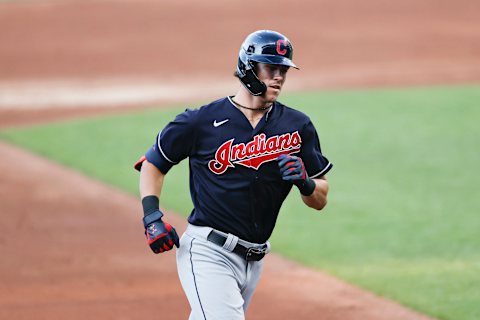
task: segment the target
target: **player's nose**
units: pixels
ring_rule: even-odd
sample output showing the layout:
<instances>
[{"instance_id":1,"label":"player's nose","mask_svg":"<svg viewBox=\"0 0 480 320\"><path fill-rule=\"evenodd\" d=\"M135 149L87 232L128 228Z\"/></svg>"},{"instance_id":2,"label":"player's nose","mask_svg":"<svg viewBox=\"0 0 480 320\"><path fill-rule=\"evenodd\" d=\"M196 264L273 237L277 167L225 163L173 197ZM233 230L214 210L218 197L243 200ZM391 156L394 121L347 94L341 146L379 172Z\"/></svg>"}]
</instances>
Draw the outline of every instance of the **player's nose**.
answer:
<instances>
[{"instance_id":1,"label":"player's nose","mask_svg":"<svg viewBox=\"0 0 480 320\"><path fill-rule=\"evenodd\" d=\"M286 74L288 69L283 68L281 67L277 67L272 70L272 77L275 79L281 79L285 78Z\"/></svg>"}]
</instances>

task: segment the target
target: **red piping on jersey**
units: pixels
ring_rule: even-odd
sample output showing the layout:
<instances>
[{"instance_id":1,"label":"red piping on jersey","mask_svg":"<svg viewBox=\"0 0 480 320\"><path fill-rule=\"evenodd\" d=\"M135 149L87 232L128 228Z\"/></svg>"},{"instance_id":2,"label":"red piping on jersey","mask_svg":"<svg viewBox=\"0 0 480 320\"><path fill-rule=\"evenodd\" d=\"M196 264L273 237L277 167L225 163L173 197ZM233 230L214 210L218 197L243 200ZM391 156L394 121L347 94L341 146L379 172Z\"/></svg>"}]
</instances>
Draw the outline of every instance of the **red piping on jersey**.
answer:
<instances>
[{"instance_id":1,"label":"red piping on jersey","mask_svg":"<svg viewBox=\"0 0 480 320\"><path fill-rule=\"evenodd\" d=\"M146 156L144 155L135 163L134 168L139 171L140 171L143 163L146 160Z\"/></svg>"}]
</instances>

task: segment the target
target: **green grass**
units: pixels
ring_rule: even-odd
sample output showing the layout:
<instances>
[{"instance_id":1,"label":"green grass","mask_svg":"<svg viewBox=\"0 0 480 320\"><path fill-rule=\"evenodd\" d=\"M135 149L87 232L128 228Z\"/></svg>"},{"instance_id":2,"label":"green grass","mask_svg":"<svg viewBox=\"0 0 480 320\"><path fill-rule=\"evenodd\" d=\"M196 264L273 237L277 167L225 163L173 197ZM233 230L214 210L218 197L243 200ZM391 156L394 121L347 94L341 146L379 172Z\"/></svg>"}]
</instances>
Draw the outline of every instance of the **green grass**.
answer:
<instances>
[{"instance_id":1,"label":"green grass","mask_svg":"<svg viewBox=\"0 0 480 320\"><path fill-rule=\"evenodd\" d=\"M471 320L480 318L480 226L477 167L480 162L480 132L477 123L480 119L480 86L337 91L288 95L281 100L309 114L320 133L324 154L335 164L328 176L331 188L328 207L320 213L304 207L296 190L291 193L283 208L272 238L274 251L313 267L318 268L440 319ZM0 137L131 192L137 194L138 176L131 166L153 142L156 134L182 107L165 110L153 110L124 115L104 117L93 120L79 120L0 133ZM166 207L187 215L191 209L188 187L188 165L185 161L169 173L161 202Z\"/></svg>"}]
</instances>

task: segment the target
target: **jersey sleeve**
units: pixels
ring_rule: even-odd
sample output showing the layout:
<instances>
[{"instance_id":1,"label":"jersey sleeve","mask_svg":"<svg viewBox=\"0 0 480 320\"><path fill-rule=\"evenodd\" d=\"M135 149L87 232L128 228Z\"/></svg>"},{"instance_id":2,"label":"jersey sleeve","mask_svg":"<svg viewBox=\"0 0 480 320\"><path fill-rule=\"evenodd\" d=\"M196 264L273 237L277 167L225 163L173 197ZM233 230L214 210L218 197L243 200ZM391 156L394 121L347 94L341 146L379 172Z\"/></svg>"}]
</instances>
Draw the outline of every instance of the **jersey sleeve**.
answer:
<instances>
[{"instance_id":1,"label":"jersey sleeve","mask_svg":"<svg viewBox=\"0 0 480 320\"><path fill-rule=\"evenodd\" d=\"M318 178L326 174L334 165L322 154L318 134L313 124L310 120L304 127L301 135L302 137L302 146L300 156L304 162L307 173L310 178Z\"/></svg>"},{"instance_id":2,"label":"jersey sleeve","mask_svg":"<svg viewBox=\"0 0 480 320\"><path fill-rule=\"evenodd\" d=\"M140 170L143 161L147 160L154 165L165 175L174 165L191 155L193 149L195 138L195 123L197 110L187 110L180 114L163 129L157 136L155 142L150 149L148 149L144 156L135 165L135 169Z\"/></svg>"}]
</instances>

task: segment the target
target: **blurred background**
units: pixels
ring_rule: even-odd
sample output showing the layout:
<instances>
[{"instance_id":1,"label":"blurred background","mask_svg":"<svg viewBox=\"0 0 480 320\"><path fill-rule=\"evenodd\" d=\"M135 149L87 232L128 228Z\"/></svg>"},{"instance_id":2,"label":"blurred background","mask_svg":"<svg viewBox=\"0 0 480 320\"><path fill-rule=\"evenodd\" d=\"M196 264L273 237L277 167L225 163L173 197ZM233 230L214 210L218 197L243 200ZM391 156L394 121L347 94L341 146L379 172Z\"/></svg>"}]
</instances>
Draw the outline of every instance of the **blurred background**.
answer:
<instances>
[{"instance_id":1,"label":"blurred background","mask_svg":"<svg viewBox=\"0 0 480 320\"><path fill-rule=\"evenodd\" d=\"M187 106L198 106L206 101L235 93L240 83L233 76L241 42L252 31L269 28L285 34L294 44L293 60L301 69L290 71L280 100L308 114L319 131L323 152L335 165L329 176L331 187L328 207L318 216L305 208L294 191L285 203L272 238L274 252L291 260L287 263L273 259L260 287L248 319L296 318L321 319L418 320L426 317L347 286L345 281L436 319L471 320L480 319L480 255L478 182L480 98L480 0L335 0L272 1L231 0L181 1L167 0L0 0L0 248L4 255L0 262L0 319L135 319L152 316L151 310L172 309L162 318L181 319L188 316L188 305L176 277L174 255L152 256L144 244L137 193L138 176L131 166L150 145L159 129ZM169 172L168 188L162 195L162 206L179 214L167 215L180 232L191 209L188 187L188 163L184 162ZM322 271L344 280L334 280Z\"/></svg>"},{"instance_id":2,"label":"blurred background","mask_svg":"<svg viewBox=\"0 0 480 320\"><path fill-rule=\"evenodd\" d=\"M205 99L236 90L237 83L232 76L241 42L249 33L259 29L275 29L287 35L294 44L294 60L302 70L290 73L286 90L380 86L396 86L475 82L480 80L479 2L475 0L408 0L402 1L372 0L360 2L348 0L334 1L329 0L293 2L281 0L272 3L265 1L169 1L127 0L109 1L36 0L32 1L1 1L0 6L0 109L3 124L8 116L18 118L16 110L59 107L83 107L76 113L108 106L142 105L166 102Z\"/></svg>"}]
</instances>

